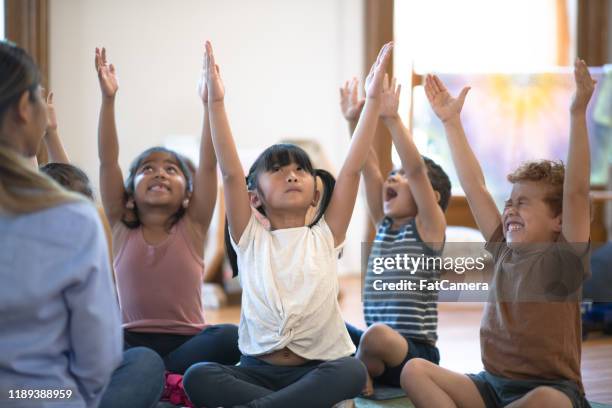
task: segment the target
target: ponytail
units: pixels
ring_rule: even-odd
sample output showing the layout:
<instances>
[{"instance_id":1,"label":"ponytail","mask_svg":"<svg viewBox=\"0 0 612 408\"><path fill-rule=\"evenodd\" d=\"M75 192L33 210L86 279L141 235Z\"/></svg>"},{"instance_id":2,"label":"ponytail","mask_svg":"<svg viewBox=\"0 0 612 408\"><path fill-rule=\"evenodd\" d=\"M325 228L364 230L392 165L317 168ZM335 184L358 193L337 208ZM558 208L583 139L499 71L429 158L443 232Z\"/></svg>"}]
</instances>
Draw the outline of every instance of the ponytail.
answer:
<instances>
[{"instance_id":1,"label":"ponytail","mask_svg":"<svg viewBox=\"0 0 612 408\"><path fill-rule=\"evenodd\" d=\"M335 185L335 178L328 171L321 169L314 169L315 178L318 177L321 179L323 185L323 189L318 206L314 217L312 221L309 225L309 227L312 227L318 223L325 213L329 205Z\"/></svg>"}]
</instances>

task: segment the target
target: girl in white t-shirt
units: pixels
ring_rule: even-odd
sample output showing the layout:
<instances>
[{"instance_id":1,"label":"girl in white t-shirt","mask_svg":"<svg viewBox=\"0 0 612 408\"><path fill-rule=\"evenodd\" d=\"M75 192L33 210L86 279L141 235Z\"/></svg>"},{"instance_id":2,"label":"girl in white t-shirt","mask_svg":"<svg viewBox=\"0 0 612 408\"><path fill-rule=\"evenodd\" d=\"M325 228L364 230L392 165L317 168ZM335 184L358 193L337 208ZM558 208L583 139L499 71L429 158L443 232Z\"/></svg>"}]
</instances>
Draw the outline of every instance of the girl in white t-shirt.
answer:
<instances>
[{"instance_id":1,"label":"girl in white t-shirt","mask_svg":"<svg viewBox=\"0 0 612 408\"><path fill-rule=\"evenodd\" d=\"M337 260L355 204L361 171L372 143L378 119L383 78L391 53L392 43L383 47L366 80L366 101L346 158L336 182L329 173L313 168L308 155L297 146L284 144L271 146L262 153L251 168L246 183L224 107L224 89L214 57L211 44L207 41L205 63L209 103L208 107L214 148L222 172L231 246L236 255L232 263L239 275L243 290L239 337L239 348L243 355L240 366L225 366L215 363L202 363L191 367L184 376L185 391L196 406L311 407L329 407L342 400L355 397L365 385L366 372L363 364L350 356L355 350L344 324L338 303ZM306 224L308 212L313 207L319 208L312 223ZM317 189L317 176L325 187L322 197ZM265 216L265 222L257 215L257 211Z\"/></svg>"}]
</instances>

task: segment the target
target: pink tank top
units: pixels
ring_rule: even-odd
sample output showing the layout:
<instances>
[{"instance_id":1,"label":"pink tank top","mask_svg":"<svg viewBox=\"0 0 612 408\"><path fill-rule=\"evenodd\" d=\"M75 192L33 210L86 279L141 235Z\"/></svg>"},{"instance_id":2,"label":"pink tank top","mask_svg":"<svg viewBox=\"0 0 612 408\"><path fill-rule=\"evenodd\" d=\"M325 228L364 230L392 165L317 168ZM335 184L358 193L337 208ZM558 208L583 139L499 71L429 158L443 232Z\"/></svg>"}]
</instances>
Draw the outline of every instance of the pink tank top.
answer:
<instances>
[{"instance_id":1,"label":"pink tank top","mask_svg":"<svg viewBox=\"0 0 612 408\"><path fill-rule=\"evenodd\" d=\"M169 333L183 335L193 335L199 333L205 326L201 296L204 269L203 259L197 255L186 230L186 221L184 216L172 229L167 239L163 242L154 246L145 241L141 228L129 229L120 222L113 229L113 243L117 249L114 259L114 266L124 329L139 332Z\"/></svg>"}]
</instances>

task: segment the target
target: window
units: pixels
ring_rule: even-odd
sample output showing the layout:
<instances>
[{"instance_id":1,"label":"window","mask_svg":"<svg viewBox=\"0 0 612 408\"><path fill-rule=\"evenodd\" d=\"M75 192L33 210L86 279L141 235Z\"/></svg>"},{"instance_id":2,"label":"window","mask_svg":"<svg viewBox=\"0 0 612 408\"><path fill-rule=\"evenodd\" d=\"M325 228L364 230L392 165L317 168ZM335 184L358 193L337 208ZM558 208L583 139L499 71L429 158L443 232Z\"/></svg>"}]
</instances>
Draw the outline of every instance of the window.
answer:
<instances>
[{"instance_id":1,"label":"window","mask_svg":"<svg viewBox=\"0 0 612 408\"><path fill-rule=\"evenodd\" d=\"M569 117L568 108L574 87L571 65L575 56L575 42L576 0L456 0L395 1L395 35L394 72L407 91L413 74L438 73L454 96L467 84L472 87L462 113L463 122L471 145L483 168L489 188L499 204L506 197L511 187L504 177L523 161L544 158L566 160L569 131ZM403 92L400 110L407 118L409 111L415 142L422 153L437 161L451 177L454 194L462 194L453 166L442 126L431 110L421 86L415 86L411 92ZM605 182L606 172L605 139L591 116L598 94L596 90L588 113L592 155L592 184ZM601 68L591 71L595 78L601 76Z\"/></svg>"},{"instance_id":2,"label":"window","mask_svg":"<svg viewBox=\"0 0 612 408\"><path fill-rule=\"evenodd\" d=\"M5 23L4 19L5 11L5 7L4 0L0 0L0 40L6 39L5 38L5 27L4 23Z\"/></svg>"}]
</instances>

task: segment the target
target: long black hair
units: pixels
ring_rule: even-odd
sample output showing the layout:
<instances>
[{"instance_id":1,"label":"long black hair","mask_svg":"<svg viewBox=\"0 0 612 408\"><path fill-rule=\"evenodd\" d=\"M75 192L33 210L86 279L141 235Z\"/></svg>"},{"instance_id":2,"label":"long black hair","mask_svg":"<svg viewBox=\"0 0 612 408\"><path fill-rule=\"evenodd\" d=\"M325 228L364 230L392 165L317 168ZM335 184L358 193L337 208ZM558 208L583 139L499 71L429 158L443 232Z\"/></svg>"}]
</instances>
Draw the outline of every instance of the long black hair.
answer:
<instances>
[{"instance_id":1,"label":"long black hair","mask_svg":"<svg viewBox=\"0 0 612 408\"><path fill-rule=\"evenodd\" d=\"M124 199L126 202L133 197L135 190L134 182L138 169L147 157L154 153L166 153L173 157L176 161L186 181L186 192L193 192L193 176L189 166L183 157L172 150L160 146L156 146L146 150L137 156L130 165L129 174L125 181L125 195ZM130 217L124 216L121 221L129 228L132 229L138 228L141 224L136 203L134 201L134 208L131 212ZM170 227L180 220L185 214L185 208L181 205L176 213L172 217Z\"/></svg>"},{"instance_id":2,"label":"long black hair","mask_svg":"<svg viewBox=\"0 0 612 408\"><path fill-rule=\"evenodd\" d=\"M250 168L246 179L247 189L250 191L259 191L258 178L261 173L269 171L278 166L282 167L291 164L295 164L301 167L315 178L315 187L317 177L321 179L323 186L323 192L314 217L308 227L312 227L318 223L324 214L330 202L335 184L335 179L328 171L321 169L315 169L307 153L297 145L283 143L270 146L259 155ZM228 221L226 217L225 224L225 243L227 255L233 272L234 277L238 275L237 254L231 244ZM261 214L266 215L265 210L262 205L256 208Z\"/></svg>"}]
</instances>

